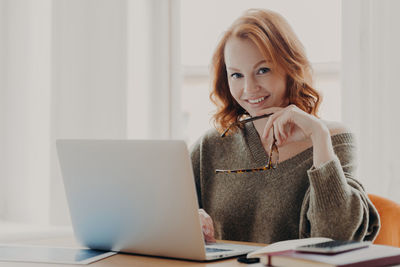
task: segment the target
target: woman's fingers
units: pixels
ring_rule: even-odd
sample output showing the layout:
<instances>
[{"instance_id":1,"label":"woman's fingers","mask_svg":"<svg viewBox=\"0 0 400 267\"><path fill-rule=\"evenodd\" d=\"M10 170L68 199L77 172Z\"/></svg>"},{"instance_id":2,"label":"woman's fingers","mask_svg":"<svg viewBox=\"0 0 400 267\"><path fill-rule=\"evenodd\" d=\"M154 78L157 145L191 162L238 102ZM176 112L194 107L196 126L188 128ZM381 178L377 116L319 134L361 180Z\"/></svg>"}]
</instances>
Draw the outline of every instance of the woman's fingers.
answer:
<instances>
[{"instance_id":1,"label":"woman's fingers","mask_svg":"<svg viewBox=\"0 0 400 267\"><path fill-rule=\"evenodd\" d=\"M280 146L288 142L299 140L306 138L303 132L299 133L299 131L302 131L297 124L297 119L296 119L299 115L297 111L297 107L291 105L285 108L282 108L269 117L261 137L263 139L263 143L271 143L269 135L273 132L277 141L277 145Z\"/></svg>"},{"instance_id":2,"label":"woman's fingers","mask_svg":"<svg viewBox=\"0 0 400 267\"><path fill-rule=\"evenodd\" d=\"M276 112L268 118L268 120L264 129L264 134L263 132L262 138L267 139L268 135L271 131L272 127L275 122L275 121L280 115L285 110L282 108L277 108ZM270 109L265 109L268 110Z\"/></svg>"},{"instance_id":3,"label":"woman's fingers","mask_svg":"<svg viewBox=\"0 0 400 267\"><path fill-rule=\"evenodd\" d=\"M204 209L199 209L199 213L202 230L204 238L206 242L216 242L214 235L214 230L212 218L206 213Z\"/></svg>"},{"instance_id":4,"label":"woman's fingers","mask_svg":"<svg viewBox=\"0 0 400 267\"><path fill-rule=\"evenodd\" d=\"M212 221L210 222L212 223L207 224L207 228L205 229L205 233L206 232L204 236L205 236L205 241L210 243L212 242L216 242L214 235L214 229Z\"/></svg>"},{"instance_id":5,"label":"woman's fingers","mask_svg":"<svg viewBox=\"0 0 400 267\"><path fill-rule=\"evenodd\" d=\"M284 143L286 138L286 135L284 129L284 123L280 122L282 121L278 119L279 120L275 121L274 128L275 132L275 136L279 136L277 138L277 145L280 145Z\"/></svg>"},{"instance_id":6,"label":"woman's fingers","mask_svg":"<svg viewBox=\"0 0 400 267\"><path fill-rule=\"evenodd\" d=\"M277 137L277 145L281 146L285 143L290 136L291 135L290 131L292 123L291 119L288 113L289 112L283 112L274 122L274 129L276 129L275 134L276 136L279 136L279 138Z\"/></svg>"}]
</instances>

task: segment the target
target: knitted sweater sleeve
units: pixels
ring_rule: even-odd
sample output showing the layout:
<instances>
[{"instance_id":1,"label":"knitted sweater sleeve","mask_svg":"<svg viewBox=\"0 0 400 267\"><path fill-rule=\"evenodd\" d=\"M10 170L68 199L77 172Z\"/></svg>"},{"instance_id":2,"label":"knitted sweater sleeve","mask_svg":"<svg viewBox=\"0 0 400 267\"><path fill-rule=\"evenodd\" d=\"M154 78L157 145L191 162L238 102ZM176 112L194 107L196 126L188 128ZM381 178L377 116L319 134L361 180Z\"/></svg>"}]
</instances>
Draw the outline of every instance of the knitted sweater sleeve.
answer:
<instances>
[{"instance_id":1,"label":"knitted sweater sleeve","mask_svg":"<svg viewBox=\"0 0 400 267\"><path fill-rule=\"evenodd\" d=\"M305 195L301 209L300 220L299 238L322 236L340 240L374 240L378 232L380 225L379 214L369 199L361 184L354 178L356 165L355 146L350 143L343 143L335 145L334 148L337 158L325 163L321 167L308 170L308 176L310 185Z\"/></svg>"}]
</instances>

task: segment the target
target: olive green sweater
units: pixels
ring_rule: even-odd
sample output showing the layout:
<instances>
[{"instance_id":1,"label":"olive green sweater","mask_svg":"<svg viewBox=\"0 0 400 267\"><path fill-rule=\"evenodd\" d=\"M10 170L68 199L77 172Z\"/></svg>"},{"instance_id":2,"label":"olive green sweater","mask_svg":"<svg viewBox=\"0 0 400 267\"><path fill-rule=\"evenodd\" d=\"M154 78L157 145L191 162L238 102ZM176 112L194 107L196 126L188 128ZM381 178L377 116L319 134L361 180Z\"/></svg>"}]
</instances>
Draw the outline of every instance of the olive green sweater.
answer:
<instances>
[{"instance_id":1,"label":"olive green sweater","mask_svg":"<svg viewBox=\"0 0 400 267\"><path fill-rule=\"evenodd\" d=\"M244 129L222 139L216 130L210 130L192 146L191 155L200 208L204 208L214 221L215 235L217 239L270 243L282 240L320 236L343 240L351 239L358 240L373 240L376 236L380 226L379 216L360 183L354 178L356 166L354 135L347 133L332 136L332 143L337 158L324 164L318 168L313 168L313 153L311 147L289 159L279 163L277 169L251 173L215 173L215 169L231 169L260 167L265 165L267 157L259 136L253 124L249 122Z\"/></svg>"}]
</instances>

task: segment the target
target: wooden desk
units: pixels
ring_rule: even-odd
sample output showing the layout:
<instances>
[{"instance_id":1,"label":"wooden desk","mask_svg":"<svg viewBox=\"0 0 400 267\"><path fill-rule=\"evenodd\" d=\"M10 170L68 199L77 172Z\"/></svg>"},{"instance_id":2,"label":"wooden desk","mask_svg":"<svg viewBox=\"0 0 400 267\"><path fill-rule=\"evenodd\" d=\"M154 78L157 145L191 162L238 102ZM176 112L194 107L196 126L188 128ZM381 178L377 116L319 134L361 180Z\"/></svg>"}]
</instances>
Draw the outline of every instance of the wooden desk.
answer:
<instances>
[{"instance_id":1,"label":"wooden desk","mask_svg":"<svg viewBox=\"0 0 400 267\"><path fill-rule=\"evenodd\" d=\"M139 266L148 267L152 266L163 267L178 267L182 266L187 267L199 267L203 266L212 267L222 267L235 266L242 267L247 265L242 263L237 262L236 258L229 259L210 262L196 262L181 260L168 259L152 257L123 254L117 254L115 255L88 265L79 265L57 264L35 263L13 262L0 262L0 267L25 267L29 266L38 267L48 267L52 266L61 267L82 266L99 267ZM21 242L14 242L18 244L66 247L80 247L73 237L66 237L64 238L57 238L38 240L33 240ZM265 244L237 242L232 242L239 244L246 244L263 246ZM259 263L249 265L249 266L253 267L265 266Z\"/></svg>"}]
</instances>

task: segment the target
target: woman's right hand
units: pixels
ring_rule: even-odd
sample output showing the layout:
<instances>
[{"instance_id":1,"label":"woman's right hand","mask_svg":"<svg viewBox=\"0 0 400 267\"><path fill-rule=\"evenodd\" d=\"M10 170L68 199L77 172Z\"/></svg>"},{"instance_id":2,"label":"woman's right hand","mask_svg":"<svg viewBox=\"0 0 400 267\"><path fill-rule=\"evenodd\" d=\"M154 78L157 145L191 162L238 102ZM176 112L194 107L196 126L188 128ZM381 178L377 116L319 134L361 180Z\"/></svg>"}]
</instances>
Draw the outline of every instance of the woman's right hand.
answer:
<instances>
[{"instance_id":1,"label":"woman's right hand","mask_svg":"<svg viewBox=\"0 0 400 267\"><path fill-rule=\"evenodd\" d=\"M216 241L214 235L214 230L213 221L209 214L208 215L204 209L199 209L198 211L199 213L200 221L204 238L206 242L211 243L215 243Z\"/></svg>"}]
</instances>

